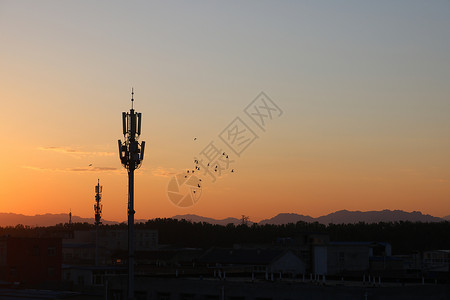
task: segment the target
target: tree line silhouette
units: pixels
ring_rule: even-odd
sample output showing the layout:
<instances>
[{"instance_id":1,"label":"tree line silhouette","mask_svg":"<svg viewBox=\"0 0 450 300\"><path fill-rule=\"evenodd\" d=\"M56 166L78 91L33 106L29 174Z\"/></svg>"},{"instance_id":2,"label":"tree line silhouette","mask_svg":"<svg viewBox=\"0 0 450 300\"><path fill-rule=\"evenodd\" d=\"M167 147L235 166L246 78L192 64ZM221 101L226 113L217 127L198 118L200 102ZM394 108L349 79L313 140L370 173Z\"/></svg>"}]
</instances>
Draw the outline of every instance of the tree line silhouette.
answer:
<instances>
[{"instance_id":1,"label":"tree line silhouette","mask_svg":"<svg viewBox=\"0 0 450 300\"><path fill-rule=\"evenodd\" d=\"M354 224L332 224L326 225L316 222L312 223L300 222L281 225L272 225L268 224L262 225L255 224L249 225L244 224L236 225L231 223L225 226L212 224L204 222L191 222L187 220L180 220L164 218L158 218L136 224L136 229L151 229L158 230L159 244L164 245L171 245L177 247L189 247L208 248L212 246L225 247L230 247L234 244L270 244L274 245L282 238L290 238L294 240L308 233L317 233L329 235L331 241L367 241L386 242L390 243L394 254L410 253L416 251L443 249L450 249L450 221L426 223L402 221L394 222L366 223L362 222ZM0 227L0 236L51 237L67 237L72 230L91 230L96 228L93 224L83 223L66 224L68 223L47 227L34 227L19 225L12 227ZM101 225L101 230L116 229L126 230L128 226L124 223L113 225Z\"/></svg>"}]
</instances>

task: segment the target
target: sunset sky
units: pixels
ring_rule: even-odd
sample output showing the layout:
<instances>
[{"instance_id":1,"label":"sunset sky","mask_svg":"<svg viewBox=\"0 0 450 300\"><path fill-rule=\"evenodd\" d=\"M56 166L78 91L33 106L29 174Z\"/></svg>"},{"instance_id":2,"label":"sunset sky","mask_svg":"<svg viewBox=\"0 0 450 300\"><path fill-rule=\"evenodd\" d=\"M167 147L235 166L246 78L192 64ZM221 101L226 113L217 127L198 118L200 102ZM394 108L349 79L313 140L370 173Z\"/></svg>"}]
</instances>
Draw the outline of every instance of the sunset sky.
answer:
<instances>
[{"instance_id":1,"label":"sunset sky","mask_svg":"<svg viewBox=\"0 0 450 300\"><path fill-rule=\"evenodd\" d=\"M83 217L93 217L94 187L98 178L103 186L103 219L126 221L127 193L127 175L118 158L117 139L123 139L121 113L130 109L131 87L134 87L135 109L143 115L142 140L146 141L145 160L136 174L136 219L170 217L179 214L194 214L216 218L248 216L254 222L284 212L318 216L338 210L369 210L398 209L442 216L450 215L450 1L123 1L0 1L0 120L2 139L0 150L0 211L26 214L69 213ZM202 195L195 205L185 208L174 205L167 196L169 180L176 174L193 168L193 160L211 142L230 155L234 172L225 172L214 182L203 174ZM237 116L259 137L238 156L218 137ZM268 119L264 131L243 111L262 91L283 111Z\"/></svg>"}]
</instances>

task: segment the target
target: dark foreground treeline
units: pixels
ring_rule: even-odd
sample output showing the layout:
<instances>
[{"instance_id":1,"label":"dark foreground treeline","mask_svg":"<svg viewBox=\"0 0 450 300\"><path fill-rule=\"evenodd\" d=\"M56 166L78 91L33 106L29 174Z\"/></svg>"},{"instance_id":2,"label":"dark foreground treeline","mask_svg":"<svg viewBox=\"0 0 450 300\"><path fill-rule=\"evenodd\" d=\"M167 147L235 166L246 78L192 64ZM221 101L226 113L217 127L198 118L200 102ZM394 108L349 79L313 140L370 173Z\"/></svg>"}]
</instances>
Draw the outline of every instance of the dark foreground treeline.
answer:
<instances>
[{"instance_id":1,"label":"dark foreground treeline","mask_svg":"<svg viewBox=\"0 0 450 300\"><path fill-rule=\"evenodd\" d=\"M298 222L294 224L280 225L237 225L229 224L225 226L206 223L193 223L185 220L165 219L155 219L142 223L136 224L136 229L157 229L159 234L159 244L183 247L198 247L207 248L213 246L229 247L235 244L275 244L282 238L290 237L294 239L301 237L306 233L321 233L329 235L331 241L373 241L390 243L394 254L410 253L416 251L443 249L450 249L450 222L426 223L410 222L368 223L346 224L332 224L326 225L315 223ZM94 225L86 223L76 223L74 224L61 224L49 227L31 227L20 225L13 227L0 227L0 236L6 235L35 237L58 236L65 237L72 230L84 230L95 229ZM101 225L101 230L114 229L126 229L127 225L123 223L116 225Z\"/></svg>"}]
</instances>

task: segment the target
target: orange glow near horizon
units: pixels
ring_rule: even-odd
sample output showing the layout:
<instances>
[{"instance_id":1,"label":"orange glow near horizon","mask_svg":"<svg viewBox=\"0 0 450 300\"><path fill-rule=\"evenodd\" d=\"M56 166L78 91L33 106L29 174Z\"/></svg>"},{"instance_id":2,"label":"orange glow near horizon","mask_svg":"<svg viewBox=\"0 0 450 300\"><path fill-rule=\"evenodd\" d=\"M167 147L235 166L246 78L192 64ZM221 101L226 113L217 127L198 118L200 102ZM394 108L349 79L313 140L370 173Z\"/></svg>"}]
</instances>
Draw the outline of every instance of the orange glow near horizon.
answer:
<instances>
[{"instance_id":1,"label":"orange glow near horizon","mask_svg":"<svg viewBox=\"0 0 450 300\"><path fill-rule=\"evenodd\" d=\"M440 217L450 215L450 100L450 68L449 3L411 5L400 0L401 9L392 9L381 3L336 4L304 3L243 3L238 11L228 3L180 3L177 9L167 3L111 3L107 8L97 3L48 1L40 4L5 1L0 4L0 25L2 37L0 79L0 97L2 144L0 148L0 211L24 214L67 213L83 217L93 217L94 189L98 178L103 186L103 219L125 221L127 211L127 175L118 158L117 140L122 138L121 112L130 110L130 87L134 87L135 109L143 115L141 139L147 141L142 168L136 172L136 219L143 219L193 214L220 219L247 215L254 222L282 213L297 213L316 217L343 209L360 211L394 209L418 211ZM193 160L212 140L231 156L235 172L223 174L214 184L205 174L200 200L193 206L181 209L168 200L167 192L170 176L194 167ZM231 151L218 136L238 116L259 136L239 157ZM265 131L258 127L244 111L262 90L284 111L281 116L268 121Z\"/></svg>"}]
</instances>

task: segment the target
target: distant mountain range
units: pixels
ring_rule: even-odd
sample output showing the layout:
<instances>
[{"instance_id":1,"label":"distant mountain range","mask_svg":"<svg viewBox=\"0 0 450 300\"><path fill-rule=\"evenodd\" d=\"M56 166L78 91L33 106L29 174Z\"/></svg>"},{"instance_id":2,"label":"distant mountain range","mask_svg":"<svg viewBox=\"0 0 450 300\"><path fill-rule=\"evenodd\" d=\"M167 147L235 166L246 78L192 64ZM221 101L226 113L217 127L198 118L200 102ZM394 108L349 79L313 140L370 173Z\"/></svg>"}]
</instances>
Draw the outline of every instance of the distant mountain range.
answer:
<instances>
[{"instance_id":1,"label":"distant mountain range","mask_svg":"<svg viewBox=\"0 0 450 300\"><path fill-rule=\"evenodd\" d=\"M310 216L293 213L281 213L272 218L263 220L257 223L261 225L268 224L282 225L280 224L297 223L298 221L309 222L318 222L324 224L334 223L332 224L353 223L364 222L368 223L389 222L401 221L422 222L439 222L447 220L450 220L450 216L443 218L436 217L429 215L425 215L418 211L408 212L400 210L366 211L368 212L342 210L315 218ZM184 219L196 222L205 222L213 224L225 225L229 223L238 224L242 223L241 219L232 218L228 218L220 220L193 215L178 215L171 218L178 219Z\"/></svg>"},{"instance_id":2,"label":"distant mountain range","mask_svg":"<svg viewBox=\"0 0 450 300\"><path fill-rule=\"evenodd\" d=\"M262 220L258 224L262 225L267 224L272 224L276 225L292 223L297 223L298 221L309 222L318 222L324 224L335 224L364 222L370 223L404 221L419 222L433 222L450 221L450 215L442 218L431 216L417 211L409 212L398 210L366 211L367 212L355 211L342 210L315 218L310 216L293 213L281 213L269 219ZM67 223L69 219L68 214L46 214L30 216L12 213L0 213L0 227L13 226L20 224L30 226L51 226L62 223ZM193 222L204 222L212 224L225 225L232 223L236 225L242 223L241 219L231 217L220 220L191 214L175 215L171 219L184 219ZM76 216L72 216L72 222L75 223L81 222L94 223L94 218L84 218ZM103 224L118 224L121 222L102 220ZM144 219L137 219L136 223L148 221ZM247 224L254 224L250 219Z\"/></svg>"},{"instance_id":3,"label":"distant mountain range","mask_svg":"<svg viewBox=\"0 0 450 300\"><path fill-rule=\"evenodd\" d=\"M437 222L446 221L442 218L436 217L429 215L425 215L418 211L408 212L400 210L395 210L369 211L365 212L357 211L339 210L341 211L334 212L327 215L314 218L307 216L289 213L285 213L279 214L273 218L260 221L259 224L280 224L295 223L299 221L310 222L318 222L324 224L343 224L363 222L369 223L388 222L402 221L421 222Z\"/></svg>"},{"instance_id":4,"label":"distant mountain range","mask_svg":"<svg viewBox=\"0 0 450 300\"><path fill-rule=\"evenodd\" d=\"M0 213L0 226L4 227L7 226L14 226L20 224L27 226L51 226L62 223L68 223L69 219L69 215L67 213L53 214L46 214L30 216L25 215L21 214L9 213ZM72 216L72 223L83 223L85 222L90 223L94 223L94 218L84 218L76 216ZM103 224L118 224L118 222L103 220L102 221Z\"/></svg>"}]
</instances>

